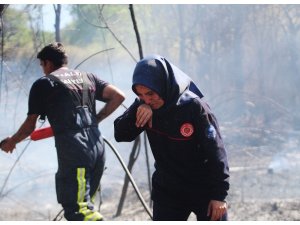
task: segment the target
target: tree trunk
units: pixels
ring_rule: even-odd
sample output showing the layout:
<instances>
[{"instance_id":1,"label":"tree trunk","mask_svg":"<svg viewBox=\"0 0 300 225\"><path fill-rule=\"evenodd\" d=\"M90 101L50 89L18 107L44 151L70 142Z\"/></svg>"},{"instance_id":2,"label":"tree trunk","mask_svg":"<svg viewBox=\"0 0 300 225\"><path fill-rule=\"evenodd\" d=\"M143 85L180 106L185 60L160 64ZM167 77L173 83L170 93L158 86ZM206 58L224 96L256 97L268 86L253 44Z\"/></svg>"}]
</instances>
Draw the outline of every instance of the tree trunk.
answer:
<instances>
[{"instance_id":1,"label":"tree trunk","mask_svg":"<svg viewBox=\"0 0 300 225\"><path fill-rule=\"evenodd\" d=\"M55 13L55 26L54 24L55 30L55 41L57 42L61 42L60 31L60 24L61 8L61 4L59 4L55 5L57 6L53 5Z\"/></svg>"}]
</instances>

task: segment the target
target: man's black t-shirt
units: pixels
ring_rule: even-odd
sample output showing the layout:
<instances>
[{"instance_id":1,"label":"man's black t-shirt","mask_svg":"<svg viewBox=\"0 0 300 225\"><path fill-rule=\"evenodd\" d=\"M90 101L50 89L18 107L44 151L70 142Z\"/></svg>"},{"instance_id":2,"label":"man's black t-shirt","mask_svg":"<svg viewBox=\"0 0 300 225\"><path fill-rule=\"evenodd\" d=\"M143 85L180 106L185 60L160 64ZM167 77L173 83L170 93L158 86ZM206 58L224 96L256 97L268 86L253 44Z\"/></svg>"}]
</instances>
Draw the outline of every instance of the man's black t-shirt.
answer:
<instances>
[{"instance_id":1,"label":"man's black t-shirt","mask_svg":"<svg viewBox=\"0 0 300 225\"><path fill-rule=\"evenodd\" d=\"M51 101L56 101L55 98L50 98L53 96L57 93L59 93L63 92L64 87L62 85L58 85L58 83L51 80L46 76L44 76L33 83L30 92L28 106L28 115L34 114L43 115L46 113L46 104L51 104ZM108 85L108 83L100 79L94 75L92 74L88 74L89 78L90 81L94 83L95 89L95 99L100 101L104 101L106 100L102 98L104 88ZM92 107L92 111L95 112L95 107L94 102L91 103L93 103Z\"/></svg>"}]
</instances>

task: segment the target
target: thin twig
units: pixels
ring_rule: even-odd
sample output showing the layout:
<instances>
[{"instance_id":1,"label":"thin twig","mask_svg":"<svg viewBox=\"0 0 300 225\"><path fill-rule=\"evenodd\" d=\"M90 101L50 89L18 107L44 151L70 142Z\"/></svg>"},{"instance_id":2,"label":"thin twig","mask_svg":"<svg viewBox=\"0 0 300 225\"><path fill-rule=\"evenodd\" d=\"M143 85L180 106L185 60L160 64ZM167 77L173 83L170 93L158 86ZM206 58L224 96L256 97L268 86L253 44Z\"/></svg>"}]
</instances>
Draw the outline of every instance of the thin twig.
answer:
<instances>
[{"instance_id":1,"label":"thin twig","mask_svg":"<svg viewBox=\"0 0 300 225\"><path fill-rule=\"evenodd\" d=\"M103 50L102 50L91 55L78 64L74 69L76 69L82 64L86 61L94 56L103 52L110 51L108 50L112 50L115 48L111 48Z\"/></svg>"}]
</instances>

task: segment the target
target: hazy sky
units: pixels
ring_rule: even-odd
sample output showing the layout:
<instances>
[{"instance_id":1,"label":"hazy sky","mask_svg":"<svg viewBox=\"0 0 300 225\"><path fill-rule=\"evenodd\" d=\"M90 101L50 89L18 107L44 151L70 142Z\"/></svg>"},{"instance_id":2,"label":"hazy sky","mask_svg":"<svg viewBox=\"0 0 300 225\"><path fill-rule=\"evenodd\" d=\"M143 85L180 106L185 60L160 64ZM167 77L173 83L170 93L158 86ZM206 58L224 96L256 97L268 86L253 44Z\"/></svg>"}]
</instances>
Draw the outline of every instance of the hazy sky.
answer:
<instances>
[{"instance_id":1,"label":"hazy sky","mask_svg":"<svg viewBox=\"0 0 300 225\"><path fill-rule=\"evenodd\" d=\"M54 28L55 16L54 9L52 4L45 4L43 8L44 16L44 21L43 19L44 27L45 31L53 31L54 33ZM67 24L70 22L71 18L69 13L67 9L66 11L66 5L62 5L61 18L61 28L62 28Z\"/></svg>"},{"instance_id":2,"label":"hazy sky","mask_svg":"<svg viewBox=\"0 0 300 225\"><path fill-rule=\"evenodd\" d=\"M44 5L43 10L43 16L44 16L43 20L44 30L47 31L53 32L55 31L54 27L55 19L55 15L54 11L53 4L42 4ZM68 10L66 10L66 4L62 5L61 16L61 28L62 28L71 21L71 17ZM8 7L10 7L18 9L22 9L26 6L23 4L12 4Z\"/></svg>"}]
</instances>

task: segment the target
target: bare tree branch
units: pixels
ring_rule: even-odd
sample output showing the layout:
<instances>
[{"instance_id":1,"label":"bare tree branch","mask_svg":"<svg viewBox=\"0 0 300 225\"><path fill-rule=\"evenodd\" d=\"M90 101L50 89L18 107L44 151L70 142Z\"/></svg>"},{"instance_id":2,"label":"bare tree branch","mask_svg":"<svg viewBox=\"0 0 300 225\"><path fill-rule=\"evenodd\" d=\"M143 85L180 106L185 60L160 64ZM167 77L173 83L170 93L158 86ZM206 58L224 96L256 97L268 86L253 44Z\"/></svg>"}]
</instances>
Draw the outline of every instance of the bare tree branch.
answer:
<instances>
[{"instance_id":1,"label":"bare tree branch","mask_svg":"<svg viewBox=\"0 0 300 225\"><path fill-rule=\"evenodd\" d=\"M102 10L100 15L99 15L102 21L105 25L106 26L102 26L96 25L92 23L88 20L84 16L78 5L77 7L81 15L85 22L86 22L91 25L96 27L104 29L102 28L104 28L108 30L114 38L125 50L136 63L137 61L133 55L129 50L119 39L108 25L102 13Z\"/></svg>"}]
</instances>

